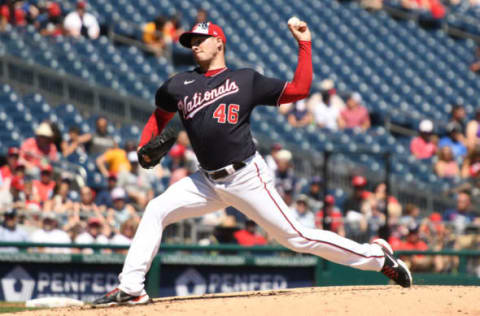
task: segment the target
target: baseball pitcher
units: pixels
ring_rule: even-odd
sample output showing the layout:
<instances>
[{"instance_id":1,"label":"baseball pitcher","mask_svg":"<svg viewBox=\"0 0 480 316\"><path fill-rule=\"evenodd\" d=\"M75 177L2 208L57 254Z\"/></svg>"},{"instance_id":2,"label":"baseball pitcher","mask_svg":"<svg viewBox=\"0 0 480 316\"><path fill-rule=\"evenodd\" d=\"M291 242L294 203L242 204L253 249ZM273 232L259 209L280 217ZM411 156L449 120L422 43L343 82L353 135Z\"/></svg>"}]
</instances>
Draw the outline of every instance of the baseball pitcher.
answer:
<instances>
[{"instance_id":1,"label":"baseball pitcher","mask_svg":"<svg viewBox=\"0 0 480 316\"><path fill-rule=\"evenodd\" d=\"M140 163L146 168L157 164L173 143L171 131L161 133L170 119L178 112L200 165L199 171L173 184L162 194L149 202L129 250L119 279L120 283L117 288L94 301L93 305L142 304L148 303L150 299L144 288L145 276L160 246L163 229L168 225L181 220L202 215L231 205L259 224L271 236L284 246L294 251L316 255L336 263L363 270L369 270L382 272L403 287L411 287L412 277L404 262L394 257L392 249L386 241L379 239L370 244L360 244L329 231L305 228L289 215L288 207L274 188L271 173L262 157L257 153L250 130L250 116L253 109L260 105L276 106L300 100L308 96L312 80L311 34L306 22L293 19L288 28L299 45L297 69L291 82L266 77L251 69L231 70L226 65L225 56L226 38L221 28L211 22L196 24L192 30L181 35L180 43L191 50L198 66L193 70L178 74L167 80L156 92L156 109L143 129L138 151Z\"/></svg>"}]
</instances>

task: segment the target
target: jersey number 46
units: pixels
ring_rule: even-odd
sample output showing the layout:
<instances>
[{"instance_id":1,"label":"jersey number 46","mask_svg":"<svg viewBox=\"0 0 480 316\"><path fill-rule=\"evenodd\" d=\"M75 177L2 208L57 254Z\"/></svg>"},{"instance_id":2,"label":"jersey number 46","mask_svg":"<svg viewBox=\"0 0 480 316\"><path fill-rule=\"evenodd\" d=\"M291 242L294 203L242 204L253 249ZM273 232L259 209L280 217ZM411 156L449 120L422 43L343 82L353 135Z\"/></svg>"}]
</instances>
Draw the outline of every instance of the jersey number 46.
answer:
<instances>
[{"instance_id":1,"label":"jersey number 46","mask_svg":"<svg viewBox=\"0 0 480 316\"><path fill-rule=\"evenodd\" d=\"M227 120L229 124L236 124L238 121L238 113L240 106L237 104L230 104L227 108L226 104L222 103L216 109L213 114L213 118L217 120L218 123L222 123L223 124L227 122Z\"/></svg>"}]
</instances>

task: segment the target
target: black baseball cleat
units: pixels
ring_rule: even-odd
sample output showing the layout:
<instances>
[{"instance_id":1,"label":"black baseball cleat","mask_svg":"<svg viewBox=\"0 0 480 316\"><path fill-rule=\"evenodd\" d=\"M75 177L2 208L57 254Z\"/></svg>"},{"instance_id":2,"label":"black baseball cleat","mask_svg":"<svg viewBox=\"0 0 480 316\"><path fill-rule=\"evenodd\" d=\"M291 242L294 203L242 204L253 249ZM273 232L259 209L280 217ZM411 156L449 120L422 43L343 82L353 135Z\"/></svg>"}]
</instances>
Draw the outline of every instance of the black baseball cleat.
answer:
<instances>
[{"instance_id":1,"label":"black baseball cleat","mask_svg":"<svg viewBox=\"0 0 480 316\"><path fill-rule=\"evenodd\" d=\"M92 304L95 307L101 307L119 305L139 305L146 304L152 302L147 293L143 295L137 296L133 296L126 293L117 288L114 289L103 296L93 301Z\"/></svg>"},{"instance_id":2,"label":"black baseball cleat","mask_svg":"<svg viewBox=\"0 0 480 316\"><path fill-rule=\"evenodd\" d=\"M407 288L411 286L413 282L412 276L407 266L402 260L398 259L393 256L393 251L391 247L384 239L378 239L372 242L382 247L384 254L385 258L385 262L381 272L389 278L396 282L400 286Z\"/></svg>"}]
</instances>

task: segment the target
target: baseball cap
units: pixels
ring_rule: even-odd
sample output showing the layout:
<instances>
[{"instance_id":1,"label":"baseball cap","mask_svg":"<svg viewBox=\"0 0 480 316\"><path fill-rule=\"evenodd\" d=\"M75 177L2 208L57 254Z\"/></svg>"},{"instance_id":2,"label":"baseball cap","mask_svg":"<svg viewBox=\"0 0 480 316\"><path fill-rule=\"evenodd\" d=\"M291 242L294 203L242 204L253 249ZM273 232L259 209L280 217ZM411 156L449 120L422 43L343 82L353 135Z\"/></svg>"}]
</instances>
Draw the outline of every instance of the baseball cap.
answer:
<instances>
[{"instance_id":1,"label":"baseball cap","mask_svg":"<svg viewBox=\"0 0 480 316\"><path fill-rule=\"evenodd\" d=\"M47 164L48 165L43 165L41 168L41 172L44 173L51 173L53 170L52 166Z\"/></svg>"},{"instance_id":2,"label":"baseball cap","mask_svg":"<svg viewBox=\"0 0 480 316\"><path fill-rule=\"evenodd\" d=\"M292 154L289 150L283 149L279 151L276 156L277 159L283 161L290 161L292 158Z\"/></svg>"},{"instance_id":3,"label":"baseball cap","mask_svg":"<svg viewBox=\"0 0 480 316\"><path fill-rule=\"evenodd\" d=\"M334 88L334 81L330 79L324 79L320 84L320 88L322 91L326 91L330 90Z\"/></svg>"},{"instance_id":4,"label":"baseball cap","mask_svg":"<svg viewBox=\"0 0 480 316\"><path fill-rule=\"evenodd\" d=\"M132 163L137 163L138 161L138 156L136 151L130 151L127 156L128 160Z\"/></svg>"},{"instance_id":5,"label":"baseball cap","mask_svg":"<svg viewBox=\"0 0 480 316\"><path fill-rule=\"evenodd\" d=\"M94 217L90 218L89 218L87 222L88 225L102 225L102 221L98 218Z\"/></svg>"},{"instance_id":6,"label":"baseball cap","mask_svg":"<svg viewBox=\"0 0 480 316\"><path fill-rule=\"evenodd\" d=\"M170 156L173 157L181 157L185 154L185 150L186 150L184 146L179 144L175 144L170 151Z\"/></svg>"},{"instance_id":7,"label":"baseball cap","mask_svg":"<svg viewBox=\"0 0 480 316\"><path fill-rule=\"evenodd\" d=\"M40 136L51 137L53 136L53 132L49 124L45 122L44 122L39 125L35 132L35 135Z\"/></svg>"},{"instance_id":8,"label":"baseball cap","mask_svg":"<svg viewBox=\"0 0 480 316\"><path fill-rule=\"evenodd\" d=\"M126 197L126 193L124 189L120 187L116 187L118 188L113 189L111 194L112 200L125 199Z\"/></svg>"},{"instance_id":9,"label":"baseball cap","mask_svg":"<svg viewBox=\"0 0 480 316\"><path fill-rule=\"evenodd\" d=\"M327 195L325 198L325 203L331 205L335 204L335 199L333 195Z\"/></svg>"},{"instance_id":10,"label":"baseball cap","mask_svg":"<svg viewBox=\"0 0 480 316\"><path fill-rule=\"evenodd\" d=\"M61 14L61 9L60 5L54 2L50 2L48 5L48 12L49 16L53 17L60 16Z\"/></svg>"},{"instance_id":11,"label":"baseball cap","mask_svg":"<svg viewBox=\"0 0 480 316\"><path fill-rule=\"evenodd\" d=\"M296 202L302 202L306 203L308 202L308 198L305 194L301 194L297 197Z\"/></svg>"},{"instance_id":12,"label":"baseball cap","mask_svg":"<svg viewBox=\"0 0 480 316\"><path fill-rule=\"evenodd\" d=\"M56 216L55 213L51 212L44 212L42 216L43 220L48 220L46 219L55 220L56 222L57 218Z\"/></svg>"},{"instance_id":13,"label":"baseball cap","mask_svg":"<svg viewBox=\"0 0 480 316\"><path fill-rule=\"evenodd\" d=\"M183 47L191 48L191 39L193 36L200 35L211 36L220 38L225 45L226 41L226 38L223 31L220 26L217 25L210 22L205 22L203 23L198 23L194 25L191 31L185 32L180 36L179 41Z\"/></svg>"},{"instance_id":14,"label":"baseball cap","mask_svg":"<svg viewBox=\"0 0 480 316\"><path fill-rule=\"evenodd\" d=\"M433 130L433 122L431 120L425 119L426 120L422 120L419 125L419 130L420 132L431 133Z\"/></svg>"},{"instance_id":15,"label":"baseball cap","mask_svg":"<svg viewBox=\"0 0 480 316\"><path fill-rule=\"evenodd\" d=\"M357 187L360 186L365 186L367 182L365 177L361 176L354 176L352 180L352 185Z\"/></svg>"},{"instance_id":16,"label":"baseball cap","mask_svg":"<svg viewBox=\"0 0 480 316\"><path fill-rule=\"evenodd\" d=\"M84 1L78 1L76 5L78 7L76 8L83 9L86 7L86 2Z\"/></svg>"},{"instance_id":17,"label":"baseball cap","mask_svg":"<svg viewBox=\"0 0 480 316\"><path fill-rule=\"evenodd\" d=\"M8 150L7 154L10 156L13 155L17 155L18 157L19 153L19 149L16 147L10 147Z\"/></svg>"}]
</instances>

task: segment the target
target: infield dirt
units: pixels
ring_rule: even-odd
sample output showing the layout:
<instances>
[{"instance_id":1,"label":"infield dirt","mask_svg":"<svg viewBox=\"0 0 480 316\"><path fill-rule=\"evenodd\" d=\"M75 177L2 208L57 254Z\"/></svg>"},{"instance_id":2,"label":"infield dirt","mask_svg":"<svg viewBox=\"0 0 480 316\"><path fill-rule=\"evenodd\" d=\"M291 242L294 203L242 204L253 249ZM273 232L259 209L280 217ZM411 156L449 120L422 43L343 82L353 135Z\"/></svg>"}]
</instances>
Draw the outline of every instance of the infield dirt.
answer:
<instances>
[{"instance_id":1,"label":"infield dirt","mask_svg":"<svg viewBox=\"0 0 480 316\"><path fill-rule=\"evenodd\" d=\"M434 316L447 315L480 315L480 287L452 286L415 286L409 289L404 289L397 286L356 286L354 287L323 287L268 291L247 292L198 296L155 299L153 304L142 306L126 307L93 308L89 307L50 309L17 313L13 315L46 316L66 316L89 315L111 316L116 315L131 316L170 315L189 316L198 315L227 316L246 316L261 315L284 316L323 315L345 315L368 316L385 315L389 316L404 315L430 315Z\"/></svg>"}]
</instances>

